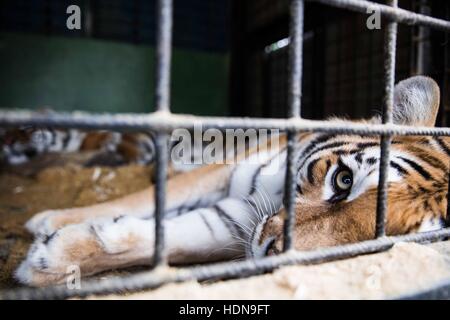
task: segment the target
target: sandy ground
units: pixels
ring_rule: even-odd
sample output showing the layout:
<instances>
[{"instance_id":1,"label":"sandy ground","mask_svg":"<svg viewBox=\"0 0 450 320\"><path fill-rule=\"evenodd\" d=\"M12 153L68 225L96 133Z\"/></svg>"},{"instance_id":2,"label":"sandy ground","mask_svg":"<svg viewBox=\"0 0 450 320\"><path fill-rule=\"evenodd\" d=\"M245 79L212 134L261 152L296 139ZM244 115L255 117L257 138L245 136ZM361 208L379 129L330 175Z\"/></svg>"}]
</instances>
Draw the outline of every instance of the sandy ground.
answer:
<instances>
[{"instance_id":1,"label":"sandy ground","mask_svg":"<svg viewBox=\"0 0 450 320\"><path fill-rule=\"evenodd\" d=\"M411 243L400 243L387 252L357 257L352 259L312 266L297 266L283 267L270 274L238 280L232 280L209 284L200 284L196 282L192 282L181 284L170 284L155 290L123 296L114 295L91 297L89 299L191 299L195 300L222 299L347 299L391 299L401 297L412 293L430 289L444 281L450 280L450 242L439 244L433 244L428 246Z\"/></svg>"},{"instance_id":2,"label":"sandy ground","mask_svg":"<svg viewBox=\"0 0 450 320\"><path fill-rule=\"evenodd\" d=\"M155 290L128 295L115 295L103 297L90 297L94 299L115 299L119 298L136 299L323 299L340 299L363 298L369 299L390 298L429 288L445 280L450 280L450 243L446 242L431 245L399 244L389 251L384 253L362 256L356 258L314 266L301 266L283 267L270 274L239 280L232 280L215 283L201 284L194 282L167 285ZM82 168L76 164L64 161L65 165L61 167L59 162L48 165L40 166L38 171L25 168L0 172L0 289L13 288L19 286L13 279L12 273L24 257L32 240L31 236L24 230L23 225L34 213L47 209L87 205L112 199L144 188L151 183L152 168L138 166L127 166L115 168L100 167ZM101 276L122 275L128 274L134 270L107 273Z\"/></svg>"}]
</instances>

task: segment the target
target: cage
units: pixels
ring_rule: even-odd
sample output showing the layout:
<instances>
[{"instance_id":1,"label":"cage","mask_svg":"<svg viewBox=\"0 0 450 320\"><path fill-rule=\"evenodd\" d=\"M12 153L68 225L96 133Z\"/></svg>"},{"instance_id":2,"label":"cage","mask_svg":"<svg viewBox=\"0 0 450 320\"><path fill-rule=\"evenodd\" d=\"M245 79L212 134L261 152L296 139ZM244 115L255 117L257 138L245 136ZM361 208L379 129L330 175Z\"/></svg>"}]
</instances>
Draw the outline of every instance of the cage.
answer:
<instances>
[{"instance_id":1,"label":"cage","mask_svg":"<svg viewBox=\"0 0 450 320\"><path fill-rule=\"evenodd\" d=\"M61 298L157 287L165 283L243 277L270 271L281 265L320 263L389 249L396 243L438 241L449 237L450 230L446 228L432 232L394 236L385 236L389 156L393 136L414 135L449 136L448 97L449 58L447 40L450 29L448 4L437 1L399 2L390 0L387 4L353 0L233 1L230 5L232 21L230 49L229 117L181 115L171 112L171 75L172 45L200 47L205 50L222 51L228 49L226 24L231 22L222 14L230 4L226 1L220 2L158 0L155 7L144 1L87 1L83 4L88 17L84 31L69 34L77 37L92 36L109 39L125 39L134 43L148 42L156 44L155 84L154 96L155 112L143 115L131 114L60 113L38 116L26 111L0 111L0 125L7 127L23 125L46 126L58 128L103 129L129 131L156 131L156 137L155 242L147 244L155 247L154 270L133 275L86 282L80 290L70 290L63 286L36 289L24 288L1 292L1 298ZM170 132L178 128L193 129L199 122L204 129L251 128L275 128L288 132L288 161L285 186L286 208L287 214L284 226L284 253L259 259L177 268L168 271L164 243L164 211L168 153L166 141ZM381 136L380 179L378 190L375 239L357 243L304 252L293 251L294 199L295 195L294 136L295 132L323 132ZM435 128L401 126L392 124L394 79L427 72L440 81L444 108L439 118L441 127ZM56 7L66 5L65 1L15 2L1 19L4 26L14 30L38 26L40 32L62 34L69 33L52 14ZM349 125L319 120L330 114L349 114L355 118L365 116L377 105L382 105L382 125L359 124ZM369 11L380 13L384 20L383 30L368 31L360 17ZM432 293L440 294L449 288L445 286ZM16 19L10 23L10 12L16 12ZM29 9L30 2L43 7ZM30 10L38 10L42 15L30 14ZM431 17L431 13L438 13L439 18ZM188 36L176 37L184 31ZM198 14L206 9L207 14Z\"/></svg>"}]
</instances>

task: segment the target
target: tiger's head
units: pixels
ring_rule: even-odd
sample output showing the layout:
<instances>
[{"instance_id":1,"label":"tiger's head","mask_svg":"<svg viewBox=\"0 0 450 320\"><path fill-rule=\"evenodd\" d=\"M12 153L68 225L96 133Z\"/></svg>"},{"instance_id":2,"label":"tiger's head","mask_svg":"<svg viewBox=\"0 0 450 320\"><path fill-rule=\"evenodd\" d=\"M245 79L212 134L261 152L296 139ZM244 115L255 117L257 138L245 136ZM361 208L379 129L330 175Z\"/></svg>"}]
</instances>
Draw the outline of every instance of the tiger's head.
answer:
<instances>
[{"instance_id":1,"label":"tiger's head","mask_svg":"<svg viewBox=\"0 0 450 320\"><path fill-rule=\"evenodd\" d=\"M0 158L7 164L14 165L21 164L41 153L47 150L48 147L52 144L54 139L53 135L54 131L48 128L41 128L30 125L25 125L13 128L0 128ZM41 115L51 115L53 112L51 108L45 107L37 109L32 114L38 116Z\"/></svg>"},{"instance_id":2,"label":"tiger's head","mask_svg":"<svg viewBox=\"0 0 450 320\"><path fill-rule=\"evenodd\" d=\"M5 130L0 131L0 154L8 164L14 165L23 163L27 161L45 150L47 146L51 144L52 138L52 132L48 130L36 128L32 126L22 126L22 127Z\"/></svg>"},{"instance_id":3,"label":"tiger's head","mask_svg":"<svg viewBox=\"0 0 450 320\"><path fill-rule=\"evenodd\" d=\"M298 136L297 178L296 182L294 242L295 249L306 250L373 239L375 234L376 207L380 157L380 138L376 136L347 135L320 133L303 133ZM388 235L392 235L433 230L442 227L446 216L449 163L450 138L445 137L400 136L393 139L388 172L388 205L386 230ZM432 79L420 76L407 79L397 84L395 90L394 123L413 126L434 126L439 106L440 95L438 86ZM281 252L283 244L283 219L285 212L283 208L276 214L266 218L256 227L251 240L250 255L257 257ZM366 123L380 123L378 117L366 121Z\"/></svg>"}]
</instances>

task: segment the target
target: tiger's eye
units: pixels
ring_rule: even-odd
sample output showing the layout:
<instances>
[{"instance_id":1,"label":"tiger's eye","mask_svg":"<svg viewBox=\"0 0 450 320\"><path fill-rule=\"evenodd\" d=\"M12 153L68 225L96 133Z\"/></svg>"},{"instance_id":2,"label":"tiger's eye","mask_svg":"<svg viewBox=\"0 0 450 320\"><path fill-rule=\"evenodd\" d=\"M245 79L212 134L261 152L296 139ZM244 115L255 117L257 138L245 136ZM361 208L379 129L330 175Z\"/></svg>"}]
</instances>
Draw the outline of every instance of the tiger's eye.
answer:
<instances>
[{"instance_id":1,"label":"tiger's eye","mask_svg":"<svg viewBox=\"0 0 450 320\"><path fill-rule=\"evenodd\" d=\"M341 170L336 174L335 179L335 186L341 191L345 191L349 190L352 186L353 182L353 178L352 173L348 170Z\"/></svg>"}]
</instances>

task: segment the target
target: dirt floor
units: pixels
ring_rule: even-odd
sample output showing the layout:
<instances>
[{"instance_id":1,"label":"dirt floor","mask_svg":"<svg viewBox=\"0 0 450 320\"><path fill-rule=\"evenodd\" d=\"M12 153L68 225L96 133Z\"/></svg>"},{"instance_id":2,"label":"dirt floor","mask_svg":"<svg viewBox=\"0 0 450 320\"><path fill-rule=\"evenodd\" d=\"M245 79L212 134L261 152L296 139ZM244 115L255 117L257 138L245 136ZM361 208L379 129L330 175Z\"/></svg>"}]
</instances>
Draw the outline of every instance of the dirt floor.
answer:
<instances>
[{"instance_id":1,"label":"dirt floor","mask_svg":"<svg viewBox=\"0 0 450 320\"><path fill-rule=\"evenodd\" d=\"M430 288L437 284L450 279L450 243L444 242L430 245L400 244L387 252L315 266L296 266L280 268L273 273L241 280L233 280L209 284L189 283L168 285L156 290L123 296L91 297L105 299L129 298L136 299L307 299L392 298L416 291ZM12 279L13 272L25 255L32 240L31 236L24 230L23 225L33 214L46 209L53 209L87 205L115 198L145 188L151 183L152 169L140 166L126 166L114 168L101 167L83 168L78 165L78 161L69 161L65 158L64 161L46 161L34 165L0 171L0 290L20 286ZM135 270L109 272L100 276L125 275Z\"/></svg>"}]
</instances>

